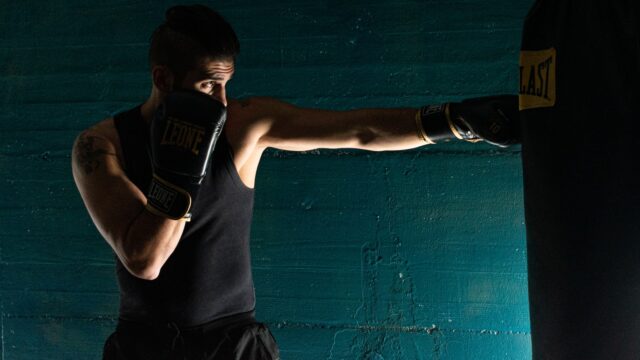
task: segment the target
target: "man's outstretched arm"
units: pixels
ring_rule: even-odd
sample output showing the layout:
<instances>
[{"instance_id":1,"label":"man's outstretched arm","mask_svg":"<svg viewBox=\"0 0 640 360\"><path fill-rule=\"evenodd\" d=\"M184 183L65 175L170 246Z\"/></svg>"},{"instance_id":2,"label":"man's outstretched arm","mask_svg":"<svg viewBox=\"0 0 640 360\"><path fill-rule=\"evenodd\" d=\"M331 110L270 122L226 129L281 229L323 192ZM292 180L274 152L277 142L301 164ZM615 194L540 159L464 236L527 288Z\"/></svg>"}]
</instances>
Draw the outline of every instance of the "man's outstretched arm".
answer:
<instances>
[{"instance_id":1,"label":"man's outstretched arm","mask_svg":"<svg viewBox=\"0 0 640 360\"><path fill-rule=\"evenodd\" d=\"M304 151L319 148L335 149L340 148L352 148L373 151L403 150L457 138L473 142L483 140L496 145L505 146L519 141L517 97L509 95L472 99L461 102L415 108L385 109L362 109L346 111L336 111L302 108L271 98L255 98L229 103L230 118L244 119L244 125L256 140L259 147L269 147L293 151Z\"/></svg>"}]
</instances>

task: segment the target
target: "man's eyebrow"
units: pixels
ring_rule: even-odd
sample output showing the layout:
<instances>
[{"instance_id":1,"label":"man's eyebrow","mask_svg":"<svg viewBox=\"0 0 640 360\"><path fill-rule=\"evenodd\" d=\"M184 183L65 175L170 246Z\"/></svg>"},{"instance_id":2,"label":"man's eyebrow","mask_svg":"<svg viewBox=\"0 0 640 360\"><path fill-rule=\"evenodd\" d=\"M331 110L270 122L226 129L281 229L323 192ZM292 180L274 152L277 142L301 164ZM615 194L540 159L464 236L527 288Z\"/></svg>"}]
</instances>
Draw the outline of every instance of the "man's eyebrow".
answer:
<instances>
[{"instance_id":1,"label":"man's eyebrow","mask_svg":"<svg viewBox=\"0 0 640 360\"><path fill-rule=\"evenodd\" d=\"M230 80L233 76L233 72L228 72L210 71L206 71L202 74L204 75L208 78L217 80L221 80L225 79L225 75L227 74L231 74L229 77Z\"/></svg>"},{"instance_id":2,"label":"man's eyebrow","mask_svg":"<svg viewBox=\"0 0 640 360\"><path fill-rule=\"evenodd\" d=\"M216 74L232 74L235 72L235 68L234 66L230 66L232 67L224 68L216 67L204 70L205 73L209 75Z\"/></svg>"}]
</instances>

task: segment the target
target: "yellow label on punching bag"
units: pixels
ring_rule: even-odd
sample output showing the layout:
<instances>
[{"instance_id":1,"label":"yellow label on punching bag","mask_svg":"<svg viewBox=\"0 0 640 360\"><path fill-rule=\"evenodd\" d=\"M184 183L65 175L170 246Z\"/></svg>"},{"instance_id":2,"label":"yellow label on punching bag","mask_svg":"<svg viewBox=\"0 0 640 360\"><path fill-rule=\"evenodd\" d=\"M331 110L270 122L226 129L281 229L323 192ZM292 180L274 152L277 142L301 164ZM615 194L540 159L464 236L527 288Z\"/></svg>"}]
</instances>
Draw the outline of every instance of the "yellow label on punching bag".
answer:
<instances>
[{"instance_id":1,"label":"yellow label on punching bag","mask_svg":"<svg viewBox=\"0 0 640 360\"><path fill-rule=\"evenodd\" d=\"M544 107L551 107L555 105L556 99L556 48L534 51L521 51L520 56L520 76L519 99L519 109L523 110Z\"/></svg>"}]
</instances>

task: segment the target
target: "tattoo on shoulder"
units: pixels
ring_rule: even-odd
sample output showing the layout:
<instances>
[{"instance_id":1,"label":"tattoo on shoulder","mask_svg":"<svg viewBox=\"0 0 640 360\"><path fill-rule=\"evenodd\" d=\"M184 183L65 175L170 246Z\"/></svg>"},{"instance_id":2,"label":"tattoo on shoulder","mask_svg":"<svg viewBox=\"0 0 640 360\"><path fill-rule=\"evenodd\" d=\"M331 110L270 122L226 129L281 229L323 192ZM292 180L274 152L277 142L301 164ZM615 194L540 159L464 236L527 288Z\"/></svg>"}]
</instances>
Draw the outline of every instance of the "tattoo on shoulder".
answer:
<instances>
[{"instance_id":1,"label":"tattoo on shoulder","mask_svg":"<svg viewBox=\"0 0 640 360\"><path fill-rule=\"evenodd\" d=\"M115 156L116 154L96 146L96 141L100 141L103 140L99 137L88 135L81 135L78 139L75 149L76 154L77 164L87 176L98 169L104 156Z\"/></svg>"}]
</instances>

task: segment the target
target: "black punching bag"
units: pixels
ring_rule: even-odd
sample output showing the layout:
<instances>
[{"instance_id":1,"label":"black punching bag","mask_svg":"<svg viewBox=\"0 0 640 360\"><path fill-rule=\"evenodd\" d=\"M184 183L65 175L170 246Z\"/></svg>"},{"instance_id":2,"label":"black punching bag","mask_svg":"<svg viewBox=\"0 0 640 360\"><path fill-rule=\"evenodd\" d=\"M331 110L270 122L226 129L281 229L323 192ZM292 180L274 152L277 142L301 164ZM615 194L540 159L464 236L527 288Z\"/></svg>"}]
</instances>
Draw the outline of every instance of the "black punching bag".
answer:
<instances>
[{"instance_id":1,"label":"black punching bag","mask_svg":"<svg viewBox=\"0 0 640 360\"><path fill-rule=\"evenodd\" d=\"M638 0L540 0L533 5L525 22L520 63L520 104L523 134L522 146L528 255L531 326L534 360L640 360L640 18Z\"/></svg>"}]
</instances>

